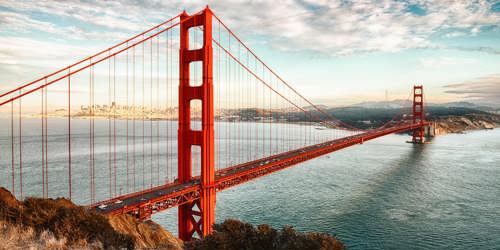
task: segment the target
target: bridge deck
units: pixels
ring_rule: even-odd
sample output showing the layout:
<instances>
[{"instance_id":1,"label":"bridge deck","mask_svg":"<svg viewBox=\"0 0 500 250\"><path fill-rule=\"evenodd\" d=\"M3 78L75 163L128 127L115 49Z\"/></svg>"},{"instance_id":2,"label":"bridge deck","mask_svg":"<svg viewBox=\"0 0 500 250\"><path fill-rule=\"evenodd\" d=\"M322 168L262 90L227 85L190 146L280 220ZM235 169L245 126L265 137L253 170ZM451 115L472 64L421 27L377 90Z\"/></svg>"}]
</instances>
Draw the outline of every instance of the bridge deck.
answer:
<instances>
[{"instance_id":1,"label":"bridge deck","mask_svg":"<svg viewBox=\"0 0 500 250\"><path fill-rule=\"evenodd\" d=\"M306 147L253 161L217 171L216 174L216 190L220 191L263 176L311 159L357 144L389 134L403 132L413 130L420 127L429 125L427 123L417 124L409 123L405 123L393 127L373 130L351 136ZM200 182L197 176L191 181L183 184L175 182L139 192L121 196L94 204L91 207L97 211L112 214L131 213L141 218L147 218L153 213L174 207L179 205L197 200L200 196Z\"/></svg>"}]
</instances>

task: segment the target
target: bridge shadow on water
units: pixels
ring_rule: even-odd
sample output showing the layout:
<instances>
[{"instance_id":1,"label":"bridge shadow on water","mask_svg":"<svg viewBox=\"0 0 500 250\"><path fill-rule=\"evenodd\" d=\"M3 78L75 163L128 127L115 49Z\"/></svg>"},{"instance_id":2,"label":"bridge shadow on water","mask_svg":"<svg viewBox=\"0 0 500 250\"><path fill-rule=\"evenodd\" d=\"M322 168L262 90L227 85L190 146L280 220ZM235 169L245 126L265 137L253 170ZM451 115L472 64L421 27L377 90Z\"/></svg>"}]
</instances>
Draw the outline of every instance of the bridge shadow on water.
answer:
<instances>
[{"instance_id":1,"label":"bridge shadow on water","mask_svg":"<svg viewBox=\"0 0 500 250\"><path fill-rule=\"evenodd\" d=\"M419 186L423 185L421 175L425 170L425 145L413 145L406 155L389 163L391 165L367 180L367 184L358 192L352 195L351 200L344 204L339 204L341 212L327 219L329 224L341 229L337 232L340 239L344 241L348 247L356 249L408 249L408 240L417 236L413 235L400 236L405 234L406 228L416 216L411 209L403 209L406 207L415 205L419 200L409 194L417 192ZM417 242L413 249L426 249L423 245L419 246ZM402 237L400 242L392 242L397 237ZM387 236L394 233L398 236Z\"/></svg>"},{"instance_id":2,"label":"bridge shadow on water","mask_svg":"<svg viewBox=\"0 0 500 250\"><path fill-rule=\"evenodd\" d=\"M388 194L397 192L402 189L406 188L411 184L407 181L411 181L418 177L419 167L423 167L421 163L422 163L423 156L425 149L422 145L413 145L413 147L407 154L400 157L400 159L396 160L389 164L389 168L384 168L382 172L376 174L373 179L369 179L370 183L353 201L350 205L351 208L361 208L365 206L366 199L377 199L382 196L387 198Z\"/></svg>"}]
</instances>

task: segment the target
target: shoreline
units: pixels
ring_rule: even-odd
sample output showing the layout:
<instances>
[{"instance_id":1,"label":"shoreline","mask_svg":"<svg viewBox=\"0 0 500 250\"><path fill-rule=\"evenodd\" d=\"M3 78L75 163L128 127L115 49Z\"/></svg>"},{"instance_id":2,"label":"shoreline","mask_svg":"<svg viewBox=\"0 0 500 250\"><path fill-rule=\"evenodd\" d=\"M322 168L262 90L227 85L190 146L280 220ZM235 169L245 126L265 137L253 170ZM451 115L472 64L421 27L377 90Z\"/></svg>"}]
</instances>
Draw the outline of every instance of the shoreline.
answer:
<instances>
[{"instance_id":1,"label":"shoreline","mask_svg":"<svg viewBox=\"0 0 500 250\"><path fill-rule=\"evenodd\" d=\"M431 117L427 120L434 123L435 129L435 135L442 135L452 133L456 133L458 134L476 130L484 130L500 128L500 115L492 114L467 114L465 115L454 115L434 117ZM175 117L142 117L105 116L98 115L93 117L91 116L75 114L70 116L72 120L88 120L92 119L97 120L105 120L134 121L139 121L143 120L148 121L169 121L174 122L179 120ZM235 123L242 122L246 123L250 122L259 124L266 123L264 124L272 123L276 124L285 123L299 125L315 126L327 128L329 127L317 122L295 121L291 122L275 121L265 121L254 120L250 121L236 120L229 120L215 119L215 122L220 122ZM50 114L46 117L53 119L68 119L68 115ZM34 115L22 116L26 118L41 119L43 115L35 114ZM196 118L192 121L199 121L201 120Z\"/></svg>"},{"instance_id":2,"label":"shoreline","mask_svg":"<svg viewBox=\"0 0 500 250\"><path fill-rule=\"evenodd\" d=\"M471 115L455 116L451 116L441 117L432 120L435 125L435 135L441 135L453 133L456 134L460 134L465 133L469 131L484 130L489 130L497 128L500 128L500 116L496 115L470 114Z\"/></svg>"}]
</instances>

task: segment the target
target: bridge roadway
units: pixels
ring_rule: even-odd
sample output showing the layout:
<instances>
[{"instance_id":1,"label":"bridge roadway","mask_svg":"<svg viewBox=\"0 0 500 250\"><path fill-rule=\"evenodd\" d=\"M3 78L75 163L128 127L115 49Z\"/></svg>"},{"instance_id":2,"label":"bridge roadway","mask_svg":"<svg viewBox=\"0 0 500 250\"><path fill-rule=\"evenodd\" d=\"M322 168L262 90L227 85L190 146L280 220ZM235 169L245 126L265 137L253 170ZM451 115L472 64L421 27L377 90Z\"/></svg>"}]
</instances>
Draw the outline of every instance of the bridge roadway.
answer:
<instances>
[{"instance_id":1,"label":"bridge roadway","mask_svg":"<svg viewBox=\"0 0 500 250\"><path fill-rule=\"evenodd\" d=\"M357 144L386 135L394 133L400 133L413 130L417 128L430 125L427 123L422 123L414 124L410 122L396 124L392 127L371 130L350 136L301 148L291 151L260 159L231 167L216 171L216 176L215 186L217 192L269 174L308 160ZM187 203L199 200L201 187L199 177L195 177L190 182L182 183L175 182L142 191L121 196L93 204L89 207L99 212L110 214L117 214L128 213L136 216L141 219L147 219L154 213Z\"/></svg>"}]
</instances>

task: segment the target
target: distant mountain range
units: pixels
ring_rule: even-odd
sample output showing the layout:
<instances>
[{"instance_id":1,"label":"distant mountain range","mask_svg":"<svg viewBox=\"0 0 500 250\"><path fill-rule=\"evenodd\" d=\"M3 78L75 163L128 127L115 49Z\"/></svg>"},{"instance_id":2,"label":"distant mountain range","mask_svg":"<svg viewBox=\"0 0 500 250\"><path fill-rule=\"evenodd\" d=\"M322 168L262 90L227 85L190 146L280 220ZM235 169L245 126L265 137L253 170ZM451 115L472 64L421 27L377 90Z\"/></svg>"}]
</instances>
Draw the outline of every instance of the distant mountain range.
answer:
<instances>
[{"instance_id":1,"label":"distant mountain range","mask_svg":"<svg viewBox=\"0 0 500 250\"><path fill-rule=\"evenodd\" d=\"M411 107L413 101L409 100L396 99L391 101L371 101L363 102L351 105L351 107L373 108L384 109L392 109L406 107ZM458 102L438 103L426 103L425 105L429 106L442 107L447 107L468 108L480 110L485 111L500 110L499 106L492 104L478 104L470 102L462 101L456 101Z\"/></svg>"},{"instance_id":2,"label":"distant mountain range","mask_svg":"<svg viewBox=\"0 0 500 250\"><path fill-rule=\"evenodd\" d=\"M312 106L306 106L301 108L303 108L303 109L308 111L312 111L316 110L316 108ZM317 107L324 110L329 109L330 107L326 105L314 105Z\"/></svg>"},{"instance_id":3,"label":"distant mountain range","mask_svg":"<svg viewBox=\"0 0 500 250\"><path fill-rule=\"evenodd\" d=\"M355 104L349 106L355 107L370 108L391 109L404 107L408 107L412 105L412 102L407 100L397 99L396 100L388 101L368 101Z\"/></svg>"}]
</instances>

